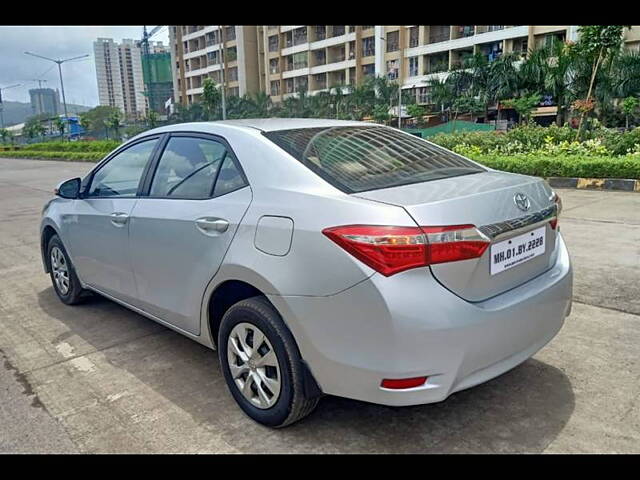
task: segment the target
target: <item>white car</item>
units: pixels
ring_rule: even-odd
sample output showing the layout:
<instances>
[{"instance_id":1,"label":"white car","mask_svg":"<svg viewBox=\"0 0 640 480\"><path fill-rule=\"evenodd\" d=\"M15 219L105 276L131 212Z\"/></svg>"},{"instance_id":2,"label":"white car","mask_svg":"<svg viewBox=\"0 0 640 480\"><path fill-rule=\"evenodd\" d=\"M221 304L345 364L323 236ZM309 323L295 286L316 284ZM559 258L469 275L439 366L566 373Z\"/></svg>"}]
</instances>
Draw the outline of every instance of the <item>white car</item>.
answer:
<instances>
[{"instance_id":1,"label":"white car","mask_svg":"<svg viewBox=\"0 0 640 480\"><path fill-rule=\"evenodd\" d=\"M461 156L399 130L368 123L302 119L267 119L170 125L145 132L113 151L83 179L72 179L59 185L58 196L45 206L41 232L44 265L61 300L69 305L81 301L86 290L101 294L218 351L224 376L235 400L252 419L277 428L296 421L312 411L323 393L400 407L442 401L452 393L491 379L528 359L555 336L571 309L572 273L568 252L559 230L560 199L542 179L491 170Z\"/></svg>"}]
</instances>

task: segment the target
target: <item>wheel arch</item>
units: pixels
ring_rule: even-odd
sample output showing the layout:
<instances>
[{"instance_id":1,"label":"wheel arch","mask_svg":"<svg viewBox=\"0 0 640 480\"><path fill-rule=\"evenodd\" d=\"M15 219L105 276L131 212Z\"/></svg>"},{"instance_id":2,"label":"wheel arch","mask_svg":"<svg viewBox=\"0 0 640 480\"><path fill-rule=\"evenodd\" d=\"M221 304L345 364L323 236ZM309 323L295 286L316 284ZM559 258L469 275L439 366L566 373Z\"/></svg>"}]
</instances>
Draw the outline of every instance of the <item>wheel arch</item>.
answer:
<instances>
[{"instance_id":1,"label":"wheel arch","mask_svg":"<svg viewBox=\"0 0 640 480\"><path fill-rule=\"evenodd\" d=\"M47 254L47 249L50 239L55 235L59 235L59 233L54 226L50 224L47 224L43 226L41 234L41 252L44 269L45 273L50 273L50 260Z\"/></svg>"},{"instance_id":2,"label":"wheel arch","mask_svg":"<svg viewBox=\"0 0 640 480\"><path fill-rule=\"evenodd\" d=\"M246 299L258 296L263 297L274 309L279 314L292 337L300 359L300 364L303 374L303 387L306 395L310 398L321 396L323 393L309 366L304 359L298 343L293 331L280 310L270 299L267 294L247 281L235 279L226 279L216 285L208 298L206 312L207 323L206 324L211 344L215 348L217 348L217 340L220 324L223 317L230 307L239 302Z\"/></svg>"}]
</instances>

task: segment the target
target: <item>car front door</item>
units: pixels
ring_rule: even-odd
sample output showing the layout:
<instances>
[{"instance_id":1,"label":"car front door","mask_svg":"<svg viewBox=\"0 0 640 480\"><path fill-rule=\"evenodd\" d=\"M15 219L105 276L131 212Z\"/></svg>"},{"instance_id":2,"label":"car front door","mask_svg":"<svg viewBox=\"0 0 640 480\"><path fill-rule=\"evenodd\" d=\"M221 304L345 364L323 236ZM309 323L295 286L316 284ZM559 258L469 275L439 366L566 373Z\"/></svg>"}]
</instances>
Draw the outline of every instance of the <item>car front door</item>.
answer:
<instances>
[{"instance_id":1,"label":"car front door","mask_svg":"<svg viewBox=\"0 0 640 480\"><path fill-rule=\"evenodd\" d=\"M191 134L172 134L148 175L147 186L132 210L130 224L131 258L142 309L191 334L199 334L201 300L207 285L218 269L240 222L251 202L252 194L239 163L227 143L219 137Z\"/></svg>"},{"instance_id":2,"label":"car front door","mask_svg":"<svg viewBox=\"0 0 640 480\"><path fill-rule=\"evenodd\" d=\"M129 303L134 303L136 298L136 290L129 250L129 217L137 199L138 190L145 171L159 143L159 136L139 141L118 152L95 170L91 175L80 199L74 202L74 214L68 224L68 236L75 267L84 283L102 292Z\"/></svg>"}]
</instances>

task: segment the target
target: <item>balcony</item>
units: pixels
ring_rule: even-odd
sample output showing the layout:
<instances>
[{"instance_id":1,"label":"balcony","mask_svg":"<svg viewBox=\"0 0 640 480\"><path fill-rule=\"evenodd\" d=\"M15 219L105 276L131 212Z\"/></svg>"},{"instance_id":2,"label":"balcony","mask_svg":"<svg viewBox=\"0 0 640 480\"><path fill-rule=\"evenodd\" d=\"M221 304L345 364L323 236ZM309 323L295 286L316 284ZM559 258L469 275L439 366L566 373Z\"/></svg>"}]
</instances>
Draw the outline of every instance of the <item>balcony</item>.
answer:
<instances>
[{"instance_id":1,"label":"balcony","mask_svg":"<svg viewBox=\"0 0 640 480\"><path fill-rule=\"evenodd\" d=\"M466 38L474 35L475 33L475 27L473 26L458 26L456 31L456 38Z\"/></svg>"},{"instance_id":2,"label":"balcony","mask_svg":"<svg viewBox=\"0 0 640 480\"><path fill-rule=\"evenodd\" d=\"M316 50L318 51L314 51L314 55L312 56L313 60L313 66L318 66L327 64L326 63L326 54L325 50Z\"/></svg>"},{"instance_id":3,"label":"balcony","mask_svg":"<svg viewBox=\"0 0 640 480\"><path fill-rule=\"evenodd\" d=\"M450 32L447 31L446 33L442 32L431 34L429 37L429 44L438 43L448 41L450 40Z\"/></svg>"},{"instance_id":4,"label":"balcony","mask_svg":"<svg viewBox=\"0 0 640 480\"><path fill-rule=\"evenodd\" d=\"M300 28L302 29L297 29L294 31L293 40L293 44L296 45L307 43L308 40L307 35L307 29L305 28Z\"/></svg>"},{"instance_id":5,"label":"balcony","mask_svg":"<svg viewBox=\"0 0 640 480\"><path fill-rule=\"evenodd\" d=\"M335 37L340 36L345 34L345 26L333 26L332 31L332 35L330 36Z\"/></svg>"}]
</instances>

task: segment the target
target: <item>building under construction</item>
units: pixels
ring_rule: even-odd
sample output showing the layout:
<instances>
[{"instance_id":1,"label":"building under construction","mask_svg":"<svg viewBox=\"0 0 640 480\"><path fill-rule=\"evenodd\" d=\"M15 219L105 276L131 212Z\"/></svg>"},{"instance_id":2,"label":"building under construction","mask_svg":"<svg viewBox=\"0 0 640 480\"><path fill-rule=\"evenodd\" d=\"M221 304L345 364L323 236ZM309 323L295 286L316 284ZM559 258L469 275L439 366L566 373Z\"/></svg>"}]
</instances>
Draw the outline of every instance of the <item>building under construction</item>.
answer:
<instances>
[{"instance_id":1,"label":"building under construction","mask_svg":"<svg viewBox=\"0 0 640 480\"><path fill-rule=\"evenodd\" d=\"M171 54L168 52L160 52L156 53L142 53L142 63L143 77L148 105L148 109L163 115L165 114L165 102L173 96L173 86L171 68Z\"/></svg>"},{"instance_id":2,"label":"building under construction","mask_svg":"<svg viewBox=\"0 0 640 480\"><path fill-rule=\"evenodd\" d=\"M31 106L33 115L37 115L46 114L54 116L60 114L60 99L58 90L47 88L29 89Z\"/></svg>"}]
</instances>

